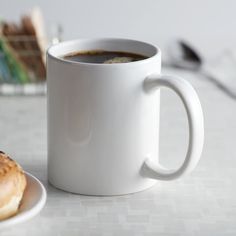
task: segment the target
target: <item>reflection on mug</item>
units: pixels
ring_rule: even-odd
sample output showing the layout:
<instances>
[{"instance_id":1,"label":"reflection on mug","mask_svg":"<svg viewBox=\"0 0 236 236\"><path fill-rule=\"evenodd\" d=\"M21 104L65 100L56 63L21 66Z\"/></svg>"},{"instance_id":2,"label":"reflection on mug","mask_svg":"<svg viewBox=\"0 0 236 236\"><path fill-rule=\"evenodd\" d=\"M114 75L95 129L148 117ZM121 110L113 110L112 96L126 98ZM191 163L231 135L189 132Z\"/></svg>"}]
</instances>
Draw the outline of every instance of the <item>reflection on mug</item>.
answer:
<instances>
[{"instance_id":1,"label":"reflection on mug","mask_svg":"<svg viewBox=\"0 0 236 236\"><path fill-rule=\"evenodd\" d=\"M70 140L74 143L82 145L86 144L90 141L92 132L91 113L92 115L91 106L91 99L90 95L85 91L89 91L90 83L88 79L80 79L75 78L70 80L70 83L67 83L67 91L70 91L71 96L68 96L66 106L65 112L66 120L65 118L67 129L68 135L67 135Z\"/></svg>"}]
</instances>

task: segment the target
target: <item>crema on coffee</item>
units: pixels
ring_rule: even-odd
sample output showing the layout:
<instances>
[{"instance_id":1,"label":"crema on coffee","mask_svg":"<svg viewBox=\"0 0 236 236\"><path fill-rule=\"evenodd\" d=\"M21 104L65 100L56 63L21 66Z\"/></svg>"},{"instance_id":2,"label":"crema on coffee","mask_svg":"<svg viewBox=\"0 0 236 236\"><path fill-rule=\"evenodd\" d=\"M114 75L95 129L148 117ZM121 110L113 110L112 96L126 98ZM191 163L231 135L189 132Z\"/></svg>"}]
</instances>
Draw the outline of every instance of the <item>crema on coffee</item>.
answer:
<instances>
[{"instance_id":1,"label":"crema on coffee","mask_svg":"<svg viewBox=\"0 0 236 236\"><path fill-rule=\"evenodd\" d=\"M114 51L93 50L92 50L88 51L81 51L73 53L66 55L62 56L64 57L62 58L70 61L88 63L105 64L124 63L138 61L146 59L147 57L143 55L131 53L130 52Z\"/></svg>"}]
</instances>

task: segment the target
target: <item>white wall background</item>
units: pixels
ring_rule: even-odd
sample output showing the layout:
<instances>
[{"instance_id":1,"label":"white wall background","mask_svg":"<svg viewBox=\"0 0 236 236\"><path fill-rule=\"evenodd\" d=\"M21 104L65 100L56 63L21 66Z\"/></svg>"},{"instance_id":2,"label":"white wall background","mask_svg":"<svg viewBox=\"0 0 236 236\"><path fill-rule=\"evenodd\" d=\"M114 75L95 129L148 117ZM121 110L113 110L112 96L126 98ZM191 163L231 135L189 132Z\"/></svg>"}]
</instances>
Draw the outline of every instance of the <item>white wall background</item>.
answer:
<instances>
[{"instance_id":1,"label":"white wall background","mask_svg":"<svg viewBox=\"0 0 236 236\"><path fill-rule=\"evenodd\" d=\"M211 56L218 55L224 48L236 48L236 0L96 0L68 0L64 1L54 0L0 0L0 14L1 18L11 20L17 20L23 12L27 12L32 7L36 5L41 7L45 17L46 26L48 31L57 23L62 23L64 30L64 39L71 39L81 37L102 37L106 36L134 38L151 42L157 44L164 49L169 41L177 37L182 37L193 43L197 48L201 47L202 52L207 56Z\"/></svg>"}]
</instances>

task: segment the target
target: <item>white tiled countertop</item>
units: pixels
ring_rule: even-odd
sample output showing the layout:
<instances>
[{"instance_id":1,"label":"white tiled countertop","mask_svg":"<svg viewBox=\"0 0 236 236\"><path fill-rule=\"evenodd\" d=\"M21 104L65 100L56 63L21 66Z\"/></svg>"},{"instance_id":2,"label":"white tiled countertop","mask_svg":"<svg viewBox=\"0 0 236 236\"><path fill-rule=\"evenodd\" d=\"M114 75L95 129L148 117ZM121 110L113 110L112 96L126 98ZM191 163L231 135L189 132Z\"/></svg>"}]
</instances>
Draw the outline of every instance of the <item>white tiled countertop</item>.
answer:
<instances>
[{"instance_id":1,"label":"white tiled countertop","mask_svg":"<svg viewBox=\"0 0 236 236\"><path fill-rule=\"evenodd\" d=\"M46 132L46 97L0 97L0 149L8 153L22 165L26 171L30 172L41 180L47 189L48 197L46 205L40 214L31 220L0 232L0 236L11 236L16 235L21 236L34 235L32 236L83 235L93 236L98 235L111 236L133 235L138 236L144 235L197 236L236 236L236 102L226 96L202 77L181 71L171 70L166 72L179 74L192 83L200 96L205 117L205 146L201 161L195 171L190 175L173 182L160 182L151 189L135 194L113 197L91 197L72 194L55 189L47 183L46 166L47 151ZM183 160L187 144L187 120L182 103L170 91L163 91L161 98L161 117L160 154L162 163L170 167L176 166Z\"/></svg>"}]
</instances>

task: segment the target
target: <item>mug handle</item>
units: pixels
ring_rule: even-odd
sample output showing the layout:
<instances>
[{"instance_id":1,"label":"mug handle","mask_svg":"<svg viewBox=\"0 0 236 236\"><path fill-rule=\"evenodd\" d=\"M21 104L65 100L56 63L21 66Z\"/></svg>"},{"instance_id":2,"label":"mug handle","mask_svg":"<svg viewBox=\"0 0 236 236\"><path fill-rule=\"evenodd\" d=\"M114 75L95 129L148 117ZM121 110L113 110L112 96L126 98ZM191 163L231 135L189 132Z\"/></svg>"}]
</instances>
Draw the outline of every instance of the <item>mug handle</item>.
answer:
<instances>
[{"instance_id":1,"label":"mug handle","mask_svg":"<svg viewBox=\"0 0 236 236\"><path fill-rule=\"evenodd\" d=\"M168 75L153 74L144 79L144 88L147 93L150 93L154 90L158 89L162 87L166 87L172 90L179 96L183 103L186 110L187 114L189 129L189 140L187 153L184 161L182 165L177 169L167 169L159 164L148 158L145 161L143 167L143 174L147 177L162 180L171 180L176 179L189 172L193 170L197 164L200 158L203 146L204 138L204 126L203 115L201 105L197 94L193 87L186 81L179 77Z\"/></svg>"}]
</instances>

